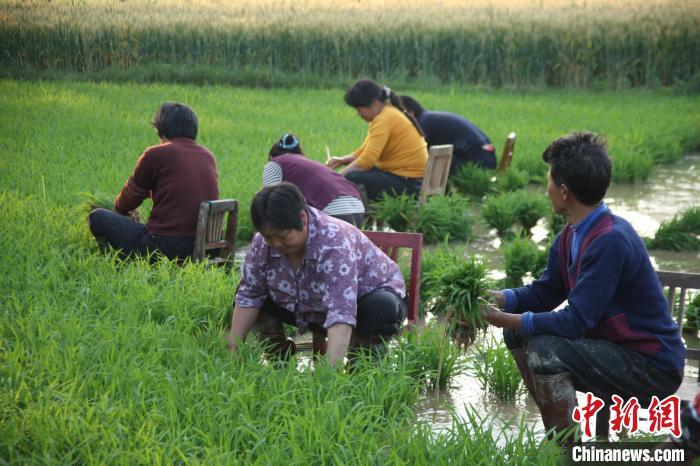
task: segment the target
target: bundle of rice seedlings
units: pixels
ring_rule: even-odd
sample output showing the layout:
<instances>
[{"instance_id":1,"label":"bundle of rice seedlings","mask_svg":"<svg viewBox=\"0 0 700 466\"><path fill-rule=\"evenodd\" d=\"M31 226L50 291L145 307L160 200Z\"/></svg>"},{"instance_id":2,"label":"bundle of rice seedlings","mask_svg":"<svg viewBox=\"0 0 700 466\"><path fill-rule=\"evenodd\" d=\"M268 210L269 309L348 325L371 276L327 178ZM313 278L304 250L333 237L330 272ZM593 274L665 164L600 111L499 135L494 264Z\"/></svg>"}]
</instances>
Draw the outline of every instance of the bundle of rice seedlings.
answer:
<instances>
[{"instance_id":1,"label":"bundle of rice seedlings","mask_svg":"<svg viewBox=\"0 0 700 466\"><path fill-rule=\"evenodd\" d=\"M550 230L549 234L551 238L555 236L563 229L567 222L564 216L555 212L550 205L547 219Z\"/></svg>"},{"instance_id":2,"label":"bundle of rice seedlings","mask_svg":"<svg viewBox=\"0 0 700 466\"><path fill-rule=\"evenodd\" d=\"M548 199L540 194L531 193L524 191L515 191L512 197L515 201L516 209L516 218L523 228L523 234L530 237L530 230L535 226L538 221L546 215L550 209Z\"/></svg>"},{"instance_id":3,"label":"bundle of rice seedlings","mask_svg":"<svg viewBox=\"0 0 700 466\"><path fill-rule=\"evenodd\" d=\"M100 208L111 210L114 208L114 198L100 193L93 193L84 192L80 193L81 198L82 196L83 201L80 206L80 209L85 212L88 213L95 209Z\"/></svg>"},{"instance_id":4,"label":"bundle of rice seedlings","mask_svg":"<svg viewBox=\"0 0 700 466\"><path fill-rule=\"evenodd\" d=\"M507 170L498 173L496 180L496 190L503 193L509 192L521 189L527 186L530 178L527 172L510 166Z\"/></svg>"},{"instance_id":5,"label":"bundle of rice seedlings","mask_svg":"<svg viewBox=\"0 0 700 466\"><path fill-rule=\"evenodd\" d=\"M547 260L547 250L540 250L536 244L531 240L527 238L516 238L502 247L505 260L505 269L506 273L505 286L509 288L523 286L523 278L529 271L534 277L538 277L546 266Z\"/></svg>"},{"instance_id":6,"label":"bundle of rice seedlings","mask_svg":"<svg viewBox=\"0 0 700 466\"><path fill-rule=\"evenodd\" d=\"M455 254L454 249L450 248L446 242L434 249L425 249L423 255L421 264L420 287L420 292L421 301L420 312L423 317L426 313L426 309L437 294L440 280L444 272L461 260L461 254Z\"/></svg>"},{"instance_id":7,"label":"bundle of rice seedlings","mask_svg":"<svg viewBox=\"0 0 700 466\"><path fill-rule=\"evenodd\" d=\"M392 196L387 193L383 193L382 199L374 202L370 206L370 213L377 221L386 225L396 231L415 231L414 228L417 212L416 206L417 204L415 196L404 194L397 196Z\"/></svg>"},{"instance_id":8,"label":"bundle of rice seedlings","mask_svg":"<svg viewBox=\"0 0 700 466\"><path fill-rule=\"evenodd\" d=\"M689 300L685 313L685 318L684 329L696 332L700 329L700 293L697 293L692 300Z\"/></svg>"},{"instance_id":9,"label":"bundle of rice seedlings","mask_svg":"<svg viewBox=\"0 0 700 466\"><path fill-rule=\"evenodd\" d=\"M444 271L436 285L435 299L429 310L435 314L445 316L451 324L451 333L456 342L461 346L466 346L473 341L478 330L485 328L486 324L481 315L480 298L486 299L489 295L489 288L487 278L487 269L485 265L473 257L458 261Z\"/></svg>"},{"instance_id":10,"label":"bundle of rice seedlings","mask_svg":"<svg viewBox=\"0 0 700 466\"><path fill-rule=\"evenodd\" d=\"M435 196L431 197L419 207L415 223L415 231L422 233L424 237L424 242L428 244L436 243L446 238L459 241L464 241L470 238L471 232L468 209L469 201L464 197L457 195Z\"/></svg>"},{"instance_id":11,"label":"bundle of rice seedlings","mask_svg":"<svg viewBox=\"0 0 700 466\"><path fill-rule=\"evenodd\" d=\"M496 229L499 237L504 238L509 238L513 236L511 229L516 222L517 205L511 193L506 193L487 198L482 210L482 215L489 226Z\"/></svg>"},{"instance_id":12,"label":"bundle of rice seedlings","mask_svg":"<svg viewBox=\"0 0 700 466\"><path fill-rule=\"evenodd\" d=\"M662 223L659 227L653 239L647 240L645 242L648 249L657 249L675 251L696 251L700 250L700 240L697 235L700 235L700 208L694 207L683 212L682 214L674 216L672 220Z\"/></svg>"},{"instance_id":13,"label":"bundle of rice seedlings","mask_svg":"<svg viewBox=\"0 0 700 466\"><path fill-rule=\"evenodd\" d=\"M456 173L450 177L449 181L459 192L465 195L480 199L486 195L492 193L495 189L495 185L492 180L493 172L471 163L467 163L462 165Z\"/></svg>"}]
</instances>

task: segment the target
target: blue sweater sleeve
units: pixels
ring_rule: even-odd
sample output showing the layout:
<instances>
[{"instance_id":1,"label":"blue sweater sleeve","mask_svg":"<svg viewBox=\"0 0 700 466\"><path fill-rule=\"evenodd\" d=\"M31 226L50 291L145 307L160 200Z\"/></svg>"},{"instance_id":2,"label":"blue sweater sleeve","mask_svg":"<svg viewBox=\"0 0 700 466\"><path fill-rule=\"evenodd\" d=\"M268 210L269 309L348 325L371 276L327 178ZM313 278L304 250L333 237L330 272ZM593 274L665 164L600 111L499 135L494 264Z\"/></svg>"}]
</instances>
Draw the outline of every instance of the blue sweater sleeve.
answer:
<instances>
[{"instance_id":1,"label":"blue sweater sleeve","mask_svg":"<svg viewBox=\"0 0 700 466\"><path fill-rule=\"evenodd\" d=\"M568 295L568 305L559 311L533 314L531 326L534 334L551 334L573 339L582 337L587 331L596 325L612 300L621 280L625 273L633 273L632 268L634 262L631 248L623 236L618 232L613 231L598 238L592 242L581 259L581 269L575 286Z\"/></svg>"},{"instance_id":2,"label":"blue sweater sleeve","mask_svg":"<svg viewBox=\"0 0 700 466\"><path fill-rule=\"evenodd\" d=\"M528 311L538 313L551 311L561 304L566 298L567 293L561 273L558 248L560 238L558 235L549 250L547 267L538 280L527 286L511 289L516 298L512 300L515 304L514 309L508 312L519 314Z\"/></svg>"}]
</instances>

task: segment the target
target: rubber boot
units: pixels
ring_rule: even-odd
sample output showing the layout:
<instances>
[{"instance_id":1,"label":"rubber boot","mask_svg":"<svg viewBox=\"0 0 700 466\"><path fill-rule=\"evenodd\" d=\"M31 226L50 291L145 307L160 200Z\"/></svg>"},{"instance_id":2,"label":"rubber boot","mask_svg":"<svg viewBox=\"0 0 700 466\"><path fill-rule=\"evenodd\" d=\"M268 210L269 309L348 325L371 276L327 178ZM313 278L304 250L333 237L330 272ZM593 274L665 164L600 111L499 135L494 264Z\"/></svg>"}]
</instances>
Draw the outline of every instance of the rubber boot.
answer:
<instances>
[{"instance_id":1,"label":"rubber boot","mask_svg":"<svg viewBox=\"0 0 700 466\"><path fill-rule=\"evenodd\" d=\"M278 318L271 316L261 311L253 326L252 330L257 333L259 338L267 345L267 353L283 360L288 360L292 355L296 353L296 346L293 340L286 337L282 323Z\"/></svg>"},{"instance_id":2,"label":"rubber boot","mask_svg":"<svg viewBox=\"0 0 700 466\"><path fill-rule=\"evenodd\" d=\"M572 375L567 372L551 375L533 375L533 383L539 402L539 406L545 428L549 435L557 436L565 432L571 432L576 425L571 417L576 404L575 390ZM573 436L560 437L560 445L573 443Z\"/></svg>"},{"instance_id":3,"label":"rubber boot","mask_svg":"<svg viewBox=\"0 0 700 466\"><path fill-rule=\"evenodd\" d=\"M515 361L524 383L529 393L536 403L539 409L540 405L534 385L533 376L528 364L527 363L527 357L525 348L519 347L520 348L511 349L510 352Z\"/></svg>"}]
</instances>

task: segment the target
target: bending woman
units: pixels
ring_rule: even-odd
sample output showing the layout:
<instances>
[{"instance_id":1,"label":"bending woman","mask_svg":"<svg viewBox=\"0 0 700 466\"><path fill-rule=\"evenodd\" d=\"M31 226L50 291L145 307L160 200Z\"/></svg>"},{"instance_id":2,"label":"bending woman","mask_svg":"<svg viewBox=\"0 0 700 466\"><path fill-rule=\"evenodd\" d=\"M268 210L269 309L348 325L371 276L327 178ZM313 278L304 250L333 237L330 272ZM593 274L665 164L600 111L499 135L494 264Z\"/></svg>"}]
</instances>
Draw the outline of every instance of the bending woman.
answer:
<instances>
[{"instance_id":1,"label":"bending woman","mask_svg":"<svg viewBox=\"0 0 700 466\"><path fill-rule=\"evenodd\" d=\"M418 122L406 112L399 99L388 87L382 86L371 80L361 80L354 84L345 94L345 102L356 109L359 116L369 123L368 133L362 146L353 153L344 157L332 157L326 164L332 168L348 165L339 172L366 192L369 201L381 198L383 191L395 195L405 193L417 195L420 190L428 155L427 146Z\"/></svg>"},{"instance_id":2,"label":"bending woman","mask_svg":"<svg viewBox=\"0 0 700 466\"><path fill-rule=\"evenodd\" d=\"M298 187L306 199L307 204L322 211L328 215L345 221L360 228L364 220L364 214L365 210L359 193L355 185L336 172L318 162L305 157L298 139L292 134L284 134L279 141L272 146L269 152L269 161L264 168L263 175L263 187L285 181L290 182Z\"/></svg>"}]
</instances>

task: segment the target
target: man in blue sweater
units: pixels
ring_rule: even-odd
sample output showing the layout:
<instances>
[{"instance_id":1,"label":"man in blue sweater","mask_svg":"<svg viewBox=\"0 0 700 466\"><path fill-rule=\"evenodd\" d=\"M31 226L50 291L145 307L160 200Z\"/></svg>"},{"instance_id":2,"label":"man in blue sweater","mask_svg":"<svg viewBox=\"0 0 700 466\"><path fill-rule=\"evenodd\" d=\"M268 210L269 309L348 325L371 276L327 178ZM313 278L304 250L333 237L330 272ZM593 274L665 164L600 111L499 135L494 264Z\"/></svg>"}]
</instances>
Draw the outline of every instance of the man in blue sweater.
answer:
<instances>
[{"instance_id":1,"label":"man in blue sweater","mask_svg":"<svg viewBox=\"0 0 700 466\"><path fill-rule=\"evenodd\" d=\"M454 175L465 163L472 163L488 169L496 169L495 149L489 138L475 125L464 117L453 113L437 111L427 111L414 98L404 94L400 99L406 110L414 116L419 123L424 133L428 146L449 144L453 145L453 155L449 175Z\"/></svg>"},{"instance_id":2,"label":"man in blue sweater","mask_svg":"<svg viewBox=\"0 0 700 466\"><path fill-rule=\"evenodd\" d=\"M553 142L543 153L543 159L550 165L547 190L554 210L567 218L567 224L555 239L549 251L547 267L540 278L528 286L493 292L498 307L487 306L484 317L493 325L504 328L504 338L515 359L526 386L537 403L547 430L564 431L572 425L572 412L576 404L575 390L590 392L604 400L608 409L613 393L626 400L634 396L645 407L654 394L662 399L676 391L682 380L685 352L678 328L669 314L667 303L643 242L628 222L612 213L602 200L611 180L611 163L604 140L590 133L572 133ZM565 300L568 304L555 311Z\"/></svg>"}]
</instances>

